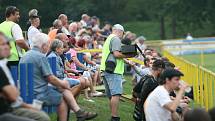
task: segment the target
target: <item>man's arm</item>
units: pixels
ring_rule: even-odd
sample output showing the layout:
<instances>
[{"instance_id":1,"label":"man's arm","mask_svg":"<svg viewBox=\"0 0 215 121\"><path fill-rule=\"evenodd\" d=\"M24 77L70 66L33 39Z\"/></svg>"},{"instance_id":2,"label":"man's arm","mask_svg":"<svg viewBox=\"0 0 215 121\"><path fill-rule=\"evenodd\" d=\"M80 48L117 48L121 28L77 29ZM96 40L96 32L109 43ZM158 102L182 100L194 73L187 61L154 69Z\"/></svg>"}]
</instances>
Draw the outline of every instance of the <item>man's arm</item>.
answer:
<instances>
[{"instance_id":1,"label":"man's arm","mask_svg":"<svg viewBox=\"0 0 215 121\"><path fill-rule=\"evenodd\" d=\"M121 40L117 37L115 37L111 40L110 45L111 43L110 47L110 51L113 52L114 57L119 58L125 58L134 57L130 55L125 55L120 52L121 50Z\"/></svg>"},{"instance_id":2,"label":"man's arm","mask_svg":"<svg viewBox=\"0 0 215 121\"><path fill-rule=\"evenodd\" d=\"M11 85L10 84L8 79L5 73L1 67L0 69L0 73L1 77L0 86L1 91L3 94L9 101L14 102L15 102L19 95L19 93L15 86Z\"/></svg>"},{"instance_id":3,"label":"man's arm","mask_svg":"<svg viewBox=\"0 0 215 121\"><path fill-rule=\"evenodd\" d=\"M21 48L26 50L26 51L30 49L30 48L27 44L24 39L18 39L20 40L16 40L16 45L17 45Z\"/></svg>"},{"instance_id":4,"label":"man's arm","mask_svg":"<svg viewBox=\"0 0 215 121\"><path fill-rule=\"evenodd\" d=\"M59 88L68 89L69 89L69 85L68 85L65 83L64 83L56 77L54 75L50 75L46 77L49 83L50 83L55 86Z\"/></svg>"},{"instance_id":5,"label":"man's arm","mask_svg":"<svg viewBox=\"0 0 215 121\"><path fill-rule=\"evenodd\" d=\"M19 93L15 86L9 84L9 85L4 86L2 90L4 93L7 99L12 102L15 102L19 95Z\"/></svg>"},{"instance_id":6,"label":"man's arm","mask_svg":"<svg viewBox=\"0 0 215 121\"><path fill-rule=\"evenodd\" d=\"M85 65L80 62L76 56L75 56L73 57L72 58L72 59L78 67L79 67L85 70L89 70L88 69Z\"/></svg>"},{"instance_id":7,"label":"man's arm","mask_svg":"<svg viewBox=\"0 0 215 121\"><path fill-rule=\"evenodd\" d=\"M130 58L126 55L125 55L118 51L114 51L113 53L114 57L119 58Z\"/></svg>"},{"instance_id":8,"label":"man's arm","mask_svg":"<svg viewBox=\"0 0 215 121\"><path fill-rule=\"evenodd\" d=\"M21 48L26 49L24 50L29 50L30 48L25 41L22 33L22 30L18 24L15 24L12 29L13 38L16 40L16 45L17 45Z\"/></svg>"},{"instance_id":9,"label":"man's arm","mask_svg":"<svg viewBox=\"0 0 215 121\"><path fill-rule=\"evenodd\" d=\"M186 88L187 88L187 85L185 85L181 87L175 99L176 100L174 100L171 102L164 105L164 109L165 108L170 111L173 112L175 112L177 107L178 107L182 98Z\"/></svg>"}]
</instances>

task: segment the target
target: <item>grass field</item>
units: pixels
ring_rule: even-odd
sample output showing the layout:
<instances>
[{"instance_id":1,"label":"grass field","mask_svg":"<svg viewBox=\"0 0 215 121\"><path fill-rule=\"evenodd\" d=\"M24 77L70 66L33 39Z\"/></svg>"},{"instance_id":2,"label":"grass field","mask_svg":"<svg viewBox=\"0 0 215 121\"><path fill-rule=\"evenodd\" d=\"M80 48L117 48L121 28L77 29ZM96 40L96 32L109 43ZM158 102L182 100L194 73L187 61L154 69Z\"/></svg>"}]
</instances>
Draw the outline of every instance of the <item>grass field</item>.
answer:
<instances>
[{"instance_id":1,"label":"grass field","mask_svg":"<svg viewBox=\"0 0 215 121\"><path fill-rule=\"evenodd\" d=\"M204 54L204 60L203 63L204 61L203 66L204 67L214 72L215 72L215 54ZM189 60L189 61L199 65L201 65L201 57L198 53L197 55L187 55L181 56L187 60Z\"/></svg>"},{"instance_id":2,"label":"grass field","mask_svg":"<svg viewBox=\"0 0 215 121\"><path fill-rule=\"evenodd\" d=\"M93 120L90 121L109 121L110 117L110 113L108 99L107 97L96 97L92 99L96 102L94 103L88 102L83 100L83 96L80 96L78 100L79 105L84 109L86 109L88 111L93 111L98 113L98 117ZM126 100L122 99L125 101L120 101L119 111L119 115L120 115L122 121L133 121L133 110L134 106L133 102L129 101L130 100ZM129 94L131 94L132 87L131 86L131 76L125 76L125 78L127 81L124 85L124 93ZM51 117L52 121L56 121L56 114L52 114ZM70 119L70 120L75 121L76 119L74 114L71 114Z\"/></svg>"}]
</instances>

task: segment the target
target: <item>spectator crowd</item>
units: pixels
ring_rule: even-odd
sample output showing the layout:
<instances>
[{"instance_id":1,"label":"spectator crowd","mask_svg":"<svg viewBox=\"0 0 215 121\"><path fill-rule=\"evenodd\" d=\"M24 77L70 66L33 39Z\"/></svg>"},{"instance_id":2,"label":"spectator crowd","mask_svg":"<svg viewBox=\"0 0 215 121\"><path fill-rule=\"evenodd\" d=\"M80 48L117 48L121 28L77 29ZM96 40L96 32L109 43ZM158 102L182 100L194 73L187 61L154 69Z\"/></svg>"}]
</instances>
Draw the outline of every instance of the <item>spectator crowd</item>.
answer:
<instances>
[{"instance_id":1,"label":"spectator crowd","mask_svg":"<svg viewBox=\"0 0 215 121\"><path fill-rule=\"evenodd\" d=\"M144 42L147 39L143 36L138 36L130 31L125 31L123 26L119 24L112 25L111 23L105 22L102 28L98 17L83 14L80 21L73 21L69 23L68 18L66 14L60 14L53 22L53 26L50 27L47 34L43 33L40 27L40 19L39 12L35 9L29 10L29 27L27 31L27 37L23 37L23 32L21 28L18 24L21 11L14 6L8 6L5 12L5 21L0 24L0 71L1 75L0 84L0 121L50 121L48 114L30 104L24 102L14 81L10 72L11 66L18 66L22 63L31 63L34 65L33 72L33 82L34 80L33 93L34 99L42 102L44 106L57 106L57 115L59 121L67 121L69 109L73 111L78 121L90 120L96 118L99 113L87 111L79 106L77 98L83 91L84 100L92 103L96 103L93 97L106 95L110 102L110 111L111 109L110 119L103 120L120 121L120 117L118 113L119 100L123 92L123 83L125 80L123 76L125 64L129 65L132 70L133 101L135 104L133 115L134 121L215 121L215 109L212 109L208 112L202 108L192 109L188 105L193 99L192 85L190 86L180 79L184 74L171 62L154 49L147 47ZM123 45L135 45L142 50L144 57L139 51L136 55L130 54L126 54L122 52ZM52 57L56 58L56 74L53 73L48 61ZM133 57L144 62L144 65L135 63L127 58ZM99 85L105 85L105 93L97 91L95 87ZM102 49L102 53L95 51L85 51L93 49Z\"/></svg>"}]
</instances>

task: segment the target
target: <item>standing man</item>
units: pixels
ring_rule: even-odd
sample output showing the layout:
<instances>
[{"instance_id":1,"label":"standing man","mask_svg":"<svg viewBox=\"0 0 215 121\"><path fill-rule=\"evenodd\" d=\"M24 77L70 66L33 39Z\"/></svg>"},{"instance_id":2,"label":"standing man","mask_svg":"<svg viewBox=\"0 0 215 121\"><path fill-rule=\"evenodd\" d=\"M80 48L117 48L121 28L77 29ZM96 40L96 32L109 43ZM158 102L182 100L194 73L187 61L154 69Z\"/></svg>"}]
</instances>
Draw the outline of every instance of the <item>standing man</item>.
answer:
<instances>
[{"instance_id":1,"label":"standing man","mask_svg":"<svg viewBox=\"0 0 215 121\"><path fill-rule=\"evenodd\" d=\"M22 33L22 29L20 27L16 22L19 22L20 15L19 14L19 9L14 6L9 6L8 8L7 6L5 13L6 21L2 22L0 25L0 31L5 34L5 36L11 40L10 43L10 48L11 46L10 52L11 50L11 55L8 59L9 61L8 63L9 67L13 65L18 65L19 61L20 58L22 57L24 50L29 50L29 46L28 45L25 41Z\"/></svg>"},{"instance_id":2,"label":"standing man","mask_svg":"<svg viewBox=\"0 0 215 121\"><path fill-rule=\"evenodd\" d=\"M126 58L130 56L123 55L121 52L121 40L123 36L124 30L123 26L119 24L117 24L113 26L112 34L110 35L109 35L104 44L102 52L102 56L101 67L102 75L104 82L107 95L109 97L110 103L111 112L112 114L111 121L120 121L120 118L117 113L119 100L121 95L123 91L122 83L123 79L124 67L124 62L123 58ZM111 68L113 69L111 73ZM110 64L110 63L114 63L115 64ZM108 66L113 65L110 67Z\"/></svg>"},{"instance_id":3,"label":"standing man","mask_svg":"<svg viewBox=\"0 0 215 121\"><path fill-rule=\"evenodd\" d=\"M70 32L68 30L68 25L69 27L68 23L68 19L67 15L63 14L60 14L58 18L60 20L61 20L63 27L62 28L62 32L66 34L66 35L70 35Z\"/></svg>"}]
</instances>

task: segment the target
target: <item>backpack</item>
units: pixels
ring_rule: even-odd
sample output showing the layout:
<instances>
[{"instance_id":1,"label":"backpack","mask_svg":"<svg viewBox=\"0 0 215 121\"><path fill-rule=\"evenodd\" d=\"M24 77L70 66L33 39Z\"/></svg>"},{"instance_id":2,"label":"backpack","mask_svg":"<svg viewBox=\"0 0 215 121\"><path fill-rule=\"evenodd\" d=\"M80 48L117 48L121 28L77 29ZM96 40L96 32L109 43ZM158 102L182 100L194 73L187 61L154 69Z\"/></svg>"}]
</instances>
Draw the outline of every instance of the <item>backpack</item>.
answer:
<instances>
[{"instance_id":1,"label":"backpack","mask_svg":"<svg viewBox=\"0 0 215 121\"><path fill-rule=\"evenodd\" d=\"M145 75L145 76L141 78L141 79L136 85L133 90L133 97L137 98L137 102L136 100L135 105L133 117L135 120L136 121L145 121L145 118L143 106L146 99L150 93L151 92L158 86L158 82L156 81L152 75Z\"/></svg>"}]
</instances>

